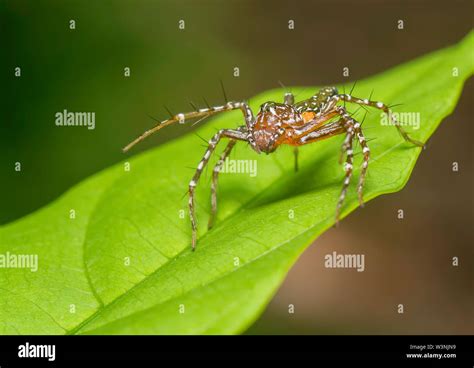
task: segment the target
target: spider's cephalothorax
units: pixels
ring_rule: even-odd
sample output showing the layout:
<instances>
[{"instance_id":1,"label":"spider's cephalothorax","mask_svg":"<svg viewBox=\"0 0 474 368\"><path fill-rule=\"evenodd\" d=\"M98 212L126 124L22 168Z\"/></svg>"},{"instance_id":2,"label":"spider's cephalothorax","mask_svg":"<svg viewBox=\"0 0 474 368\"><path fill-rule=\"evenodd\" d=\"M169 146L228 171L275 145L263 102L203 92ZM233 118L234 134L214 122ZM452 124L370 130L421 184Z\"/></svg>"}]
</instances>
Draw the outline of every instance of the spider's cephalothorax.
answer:
<instances>
[{"instance_id":1,"label":"spider's cephalothorax","mask_svg":"<svg viewBox=\"0 0 474 368\"><path fill-rule=\"evenodd\" d=\"M177 114L166 120L144 133L125 147L123 151L127 151L134 145L165 126L178 122L182 123L188 120L207 117L222 112L234 110L241 110L244 117L245 124L235 129L221 129L210 139L208 147L203 157L198 165L195 173L189 184L189 207L192 230L192 248L195 249L197 234L197 223L194 211L194 198L195 188L202 173L217 145L222 138L227 138L229 141L214 168L211 187L211 204L212 210L208 226L212 227L217 209L217 179L223 164L237 141L246 141L258 153L271 153L284 144L295 146L295 168L297 168L297 147L341 134L346 134L342 147L342 152L347 158L344 166L345 174L343 185L336 208L336 223L338 222L342 205L351 179L353 168L353 141L357 140L362 148L363 162L357 188L360 206L364 204L362 194L370 156L370 151L361 128L361 124L355 120L339 102L347 102L379 109L386 113L406 141L421 147L423 143L412 139L395 119L388 106L383 103L355 97L350 94L339 94L335 87L326 87L310 98L296 103L291 93L285 94L283 103L267 102L260 106L260 110L255 117L247 102L228 102L222 106L210 107L186 113Z\"/></svg>"}]
</instances>

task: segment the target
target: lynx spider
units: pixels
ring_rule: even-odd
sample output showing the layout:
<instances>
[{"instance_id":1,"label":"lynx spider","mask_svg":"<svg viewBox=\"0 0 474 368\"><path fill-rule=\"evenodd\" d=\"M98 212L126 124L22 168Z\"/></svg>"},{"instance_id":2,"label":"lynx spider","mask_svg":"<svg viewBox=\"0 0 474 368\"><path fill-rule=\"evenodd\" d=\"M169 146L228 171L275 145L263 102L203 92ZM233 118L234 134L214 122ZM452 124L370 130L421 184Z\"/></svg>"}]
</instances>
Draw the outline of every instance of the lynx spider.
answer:
<instances>
[{"instance_id":1,"label":"lynx spider","mask_svg":"<svg viewBox=\"0 0 474 368\"><path fill-rule=\"evenodd\" d=\"M346 160L344 165L345 177L336 208L335 220L338 224L342 205L348 189L353 170L353 141L357 139L362 148L363 160L357 188L359 203L363 207L363 188L370 156L370 151L361 128L361 124L350 115L344 106L337 105L341 101L376 108L387 114L405 140L417 146L424 147L423 143L412 139L393 116L389 107L383 103L355 97L350 94L339 94L335 87L325 87L308 99L296 103L293 93L285 93L283 103L269 101L260 106L260 110L255 117L249 105L243 101L229 101L225 105L205 108L186 113L179 113L170 117L144 133L126 146L123 151L127 151L133 146L152 134L164 127L177 122L183 123L187 120L198 118L202 119L218 113L234 110L241 110L246 124L233 129L221 129L210 139L208 147L197 167L196 171L189 184L189 211L192 229L192 249L195 250L197 235L197 223L194 208L195 188L203 171L216 147L222 138L228 138L229 142L219 158L213 170L211 189L211 202L212 210L208 225L208 229L213 226L217 209L217 185L218 177L221 167L235 145L237 141L245 141L259 154L263 152L267 154L274 152L280 145L285 144L295 146L295 168L297 168L297 147L341 134L345 134L345 139L342 145L340 163L345 152Z\"/></svg>"}]
</instances>

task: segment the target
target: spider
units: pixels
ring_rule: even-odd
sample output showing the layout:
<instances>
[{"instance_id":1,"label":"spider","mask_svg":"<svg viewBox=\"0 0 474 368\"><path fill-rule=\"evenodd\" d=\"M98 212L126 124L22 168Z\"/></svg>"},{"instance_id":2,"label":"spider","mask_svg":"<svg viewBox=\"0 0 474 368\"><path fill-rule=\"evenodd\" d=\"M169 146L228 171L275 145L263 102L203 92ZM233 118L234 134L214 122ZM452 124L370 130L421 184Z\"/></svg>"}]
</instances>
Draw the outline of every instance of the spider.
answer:
<instances>
[{"instance_id":1,"label":"spider","mask_svg":"<svg viewBox=\"0 0 474 368\"><path fill-rule=\"evenodd\" d=\"M239 110L243 113L245 124L234 129L220 129L209 141L207 150L198 165L196 171L189 184L189 212L192 230L192 249L195 249L197 237L197 222L195 214L195 190L203 170L220 141L225 137L229 140L213 170L211 188L211 212L208 228L213 226L217 210L217 185L219 172L237 141L247 142L258 153L273 153L280 145L287 144L295 147L295 169L297 169L298 146L312 143L341 134L346 134L341 149L340 164L345 154L346 160L344 167L345 177L336 207L335 220L338 224L342 207L353 171L353 143L356 139L362 148L363 160L357 188L359 204L363 207L363 188L369 163L370 151L359 122L355 120L339 102L350 103L376 108L387 114L404 139L417 146L424 147L423 143L411 138L394 117L389 107L383 103L355 97L350 94L340 94L335 87L325 87L308 99L296 103L293 93L285 92L283 103L270 101L262 104L256 116L245 101L230 101L222 106L208 107L190 112L173 115L147 131L123 148L124 152L147 137L164 127L177 122L182 123L189 119L204 118L226 111Z\"/></svg>"}]
</instances>

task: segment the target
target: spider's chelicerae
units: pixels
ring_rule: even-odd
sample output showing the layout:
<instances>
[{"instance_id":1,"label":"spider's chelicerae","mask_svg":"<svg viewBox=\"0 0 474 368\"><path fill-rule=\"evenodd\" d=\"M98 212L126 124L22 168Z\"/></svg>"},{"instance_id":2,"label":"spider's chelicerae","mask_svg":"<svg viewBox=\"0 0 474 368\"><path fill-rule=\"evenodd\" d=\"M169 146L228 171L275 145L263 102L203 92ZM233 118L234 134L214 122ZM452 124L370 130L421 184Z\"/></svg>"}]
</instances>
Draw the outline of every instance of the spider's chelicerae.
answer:
<instances>
[{"instance_id":1,"label":"spider's chelicerae","mask_svg":"<svg viewBox=\"0 0 474 368\"><path fill-rule=\"evenodd\" d=\"M351 179L353 168L353 141L357 140L361 145L363 156L363 161L357 189L360 206L363 205L363 188L369 161L370 151L361 128L361 124L352 117L345 108L337 103L346 102L376 108L386 113L406 141L418 146L424 146L421 142L412 139L395 119L388 106L383 103L355 97L350 94L339 94L335 87L326 87L308 99L295 103L294 95L290 93L284 94L284 103L267 102L262 105L256 117L246 102L231 101L222 106L210 107L172 116L146 132L126 146L123 150L127 151L136 144L165 126L178 122L182 123L190 119L203 118L223 112L234 110L241 110L246 124L234 129L221 129L210 139L208 148L198 165L196 171L189 184L189 208L192 231L192 248L195 249L197 234L197 224L194 208L195 188L202 173L217 145L222 138L227 138L229 141L214 168L211 187L211 202L212 210L208 226L212 227L215 218L217 207L217 197L216 192L218 175L223 164L237 141L245 141L258 153L272 153L282 144L295 146L295 167L297 167L297 147L341 134L345 134L340 162L346 154L345 171L345 178L336 208L336 223L338 222L342 205Z\"/></svg>"}]
</instances>

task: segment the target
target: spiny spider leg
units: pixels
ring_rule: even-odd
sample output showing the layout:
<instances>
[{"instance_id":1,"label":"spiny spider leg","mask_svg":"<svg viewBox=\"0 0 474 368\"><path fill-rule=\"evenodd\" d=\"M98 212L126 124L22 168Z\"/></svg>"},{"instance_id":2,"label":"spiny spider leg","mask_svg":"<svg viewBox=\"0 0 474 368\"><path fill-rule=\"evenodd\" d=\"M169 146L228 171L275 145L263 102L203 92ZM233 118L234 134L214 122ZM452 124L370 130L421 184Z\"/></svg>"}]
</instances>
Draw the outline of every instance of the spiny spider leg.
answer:
<instances>
[{"instance_id":1,"label":"spiny spider leg","mask_svg":"<svg viewBox=\"0 0 474 368\"><path fill-rule=\"evenodd\" d=\"M195 188L198 183L203 170L210 158L220 140L225 137L235 140L239 140L248 141L248 135L245 127L241 127L240 130L224 129L219 130L211 139L207 149L203 157L198 165L195 173L189 184L189 205L190 217L192 228L192 248L194 251L197 238L197 224L194 207Z\"/></svg>"},{"instance_id":2,"label":"spiny spider leg","mask_svg":"<svg viewBox=\"0 0 474 368\"><path fill-rule=\"evenodd\" d=\"M213 227L217 211L217 191L218 177L224 163L226 159L229 155L236 143L236 140L231 139L225 149L222 153L218 161L215 165L213 171L211 186L211 213L208 224L208 229L211 229Z\"/></svg>"},{"instance_id":3,"label":"spiny spider leg","mask_svg":"<svg viewBox=\"0 0 474 368\"><path fill-rule=\"evenodd\" d=\"M243 102L230 101L225 104L226 105L205 108L186 113L181 113L174 115L170 118L163 121L154 127L148 130L124 147L122 151L126 152L135 145L164 127L178 122L183 123L187 120L199 118L203 118L223 112L239 109L242 111L248 129L251 129L254 119L253 113L247 103Z\"/></svg>"},{"instance_id":4,"label":"spiny spider leg","mask_svg":"<svg viewBox=\"0 0 474 368\"><path fill-rule=\"evenodd\" d=\"M358 194L359 204L362 208L364 206L363 195L363 188L368 167L370 156L370 150L367 144L359 123L356 123L354 126L355 133L360 144L362 149L363 157L363 161L361 171L359 177L359 181L357 189Z\"/></svg>"},{"instance_id":5,"label":"spiny spider leg","mask_svg":"<svg viewBox=\"0 0 474 368\"><path fill-rule=\"evenodd\" d=\"M352 176L353 170L353 155L352 142L354 135L354 129L347 130L346 139L343 146L347 155L346 160L344 167L345 173L345 177L342 188L337 205L336 210L336 215L335 217L336 225L338 224L341 210L350 182Z\"/></svg>"},{"instance_id":6,"label":"spiny spider leg","mask_svg":"<svg viewBox=\"0 0 474 368\"><path fill-rule=\"evenodd\" d=\"M363 197L363 187L368 167L370 156L370 150L367 144L361 128L361 124L353 119L351 117L345 108L340 106L335 109L341 116L345 121L349 122L351 132L353 128L352 136L353 138L357 137L362 149L363 157L363 162L361 172L359 178L359 182L357 190L358 192L358 197L360 206L363 207L364 206ZM346 136L346 139L343 145L343 150L349 143ZM352 141L350 142L352 147Z\"/></svg>"},{"instance_id":7,"label":"spiny spider leg","mask_svg":"<svg viewBox=\"0 0 474 368\"><path fill-rule=\"evenodd\" d=\"M415 145L420 147L424 147L424 144L421 142L411 138L408 133L404 130L399 121L393 116L392 112L388 106L381 102L373 101L369 99L363 99L351 96L350 94L341 94L337 95L338 99L363 106L365 105L371 107L381 110L387 115L405 140Z\"/></svg>"},{"instance_id":8,"label":"spiny spider leg","mask_svg":"<svg viewBox=\"0 0 474 368\"><path fill-rule=\"evenodd\" d=\"M330 126L328 125L332 123L326 123L335 116L340 115L337 109L336 111L332 111L323 115L318 116L311 120L302 127L294 129L294 134L293 138L297 140L297 139L304 138L310 136L314 132L320 129L324 132L324 128ZM335 122L339 125L343 124L339 121Z\"/></svg>"},{"instance_id":9,"label":"spiny spider leg","mask_svg":"<svg viewBox=\"0 0 474 368\"><path fill-rule=\"evenodd\" d=\"M337 135L343 133L346 129L343 124L344 120L341 119L337 121L328 123L324 125L320 126L315 130L301 137L296 141L298 145L302 145L311 143Z\"/></svg>"},{"instance_id":10,"label":"spiny spider leg","mask_svg":"<svg viewBox=\"0 0 474 368\"><path fill-rule=\"evenodd\" d=\"M353 140L356 136L363 150L364 159L359 180L358 189L359 202L362 207L363 201L362 193L370 155L370 151L367 145L361 129L361 124L353 119L343 106L337 106L333 111L314 119L305 126L308 133L300 137L301 144L311 143L346 131L347 134L342 146L342 149L347 155L345 167L346 175L343 186L336 209L336 222L338 224L340 212L350 181L352 174L353 155L352 144ZM336 114L340 116L340 120L322 125L322 120L328 120ZM311 128L311 124L315 124L316 129ZM347 170L350 166L350 172ZM340 160L342 159L342 154Z\"/></svg>"},{"instance_id":11,"label":"spiny spider leg","mask_svg":"<svg viewBox=\"0 0 474 368\"><path fill-rule=\"evenodd\" d=\"M346 137L341 148L341 152L339 158L339 164L343 164L342 163L344 156L344 155L349 148L349 145L352 146L352 142L353 136L351 135L346 135Z\"/></svg>"},{"instance_id":12,"label":"spiny spider leg","mask_svg":"<svg viewBox=\"0 0 474 368\"><path fill-rule=\"evenodd\" d=\"M347 135L342 146L341 147L341 151L339 159L339 164L342 164L343 158L345 153L348 148L349 144L352 145L352 142L349 142L349 139L354 139L354 135L351 136ZM343 110L340 110L346 118L349 116L345 107L344 106ZM367 114L366 112L362 121L359 125L361 126L363 123ZM358 122L352 119L352 125L353 125ZM356 113L351 113L352 116ZM353 148L354 147L350 148L353 149Z\"/></svg>"}]
</instances>

